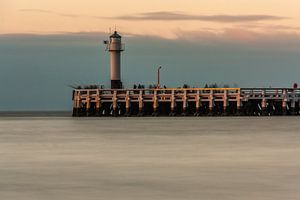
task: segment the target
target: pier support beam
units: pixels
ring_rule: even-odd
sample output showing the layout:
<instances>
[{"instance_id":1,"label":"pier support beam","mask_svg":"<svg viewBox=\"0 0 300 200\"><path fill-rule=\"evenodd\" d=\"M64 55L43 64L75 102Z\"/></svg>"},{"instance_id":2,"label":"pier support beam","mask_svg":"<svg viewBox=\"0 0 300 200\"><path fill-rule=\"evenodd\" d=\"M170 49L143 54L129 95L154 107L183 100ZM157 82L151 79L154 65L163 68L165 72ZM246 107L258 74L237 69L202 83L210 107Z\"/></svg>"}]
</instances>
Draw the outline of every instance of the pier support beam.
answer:
<instances>
[{"instance_id":1,"label":"pier support beam","mask_svg":"<svg viewBox=\"0 0 300 200\"><path fill-rule=\"evenodd\" d=\"M224 90L223 101L223 111L222 115L225 116L229 115L228 114L228 106L229 104L228 99L228 95L227 97L228 93L227 95L228 91L226 90Z\"/></svg>"},{"instance_id":2,"label":"pier support beam","mask_svg":"<svg viewBox=\"0 0 300 200\"><path fill-rule=\"evenodd\" d=\"M125 116L130 116L131 115L130 108L130 100L129 91L126 91L125 103L125 107L126 111L125 112Z\"/></svg>"},{"instance_id":3,"label":"pier support beam","mask_svg":"<svg viewBox=\"0 0 300 200\"><path fill-rule=\"evenodd\" d=\"M290 100L291 104L290 113L292 115L296 115L296 102L295 91L293 88L292 95L292 96Z\"/></svg>"},{"instance_id":4,"label":"pier support beam","mask_svg":"<svg viewBox=\"0 0 300 200\"><path fill-rule=\"evenodd\" d=\"M236 115L238 116L242 115L241 109L242 105L241 96L241 91L239 90L237 91L236 100Z\"/></svg>"},{"instance_id":5,"label":"pier support beam","mask_svg":"<svg viewBox=\"0 0 300 200\"><path fill-rule=\"evenodd\" d=\"M267 105L266 107L267 103L266 105L266 100L263 98L261 105L261 115L263 116L267 116Z\"/></svg>"},{"instance_id":6,"label":"pier support beam","mask_svg":"<svg viewBox=\"0 0 300 200\"><path fill-rule=\"evenodd\" d=\"M182 116L186 116L187 114L188 99L187 98L187 90L184 90L184 94L182 100L182 106L183 104L182 110L183 108L182 112Z\"/></svg>"},{"instance_id":7,"label":"pier support beam","mask_svg":"<svg viewBox=\"0 0 300 200\"><path fill-rule=\"evenodd\" d=\"M195 91L197 92L196 98L195 101L196 99L195 106L196 106L194 116L199 116L200 114L200 106L201 102L200 97L200 91L199 90Z\"/></svg>"},{"instance_id":8,"label":"pier support beam","mask_svg":"<svg viewBox=\"0 0 300 200\"><path fill-rule=\"evenodd\" d=\"M153 103L153 111L152 116L158 116L157 108L158 108L157 94L157 90L154 90Z\"/></svg>"},{"instance_id":9,"label":"pier support beam","mask_svg":"<svg viewBox=\"0 0 300 200\"><path fill-rule=\"evenodd\" d=\"M287 92L284 88L283 93L282 108L282 115L287 115Z\"/></svg>"},{"instance_id":10,"label":"pier support beam","mask_svg":"<svg viewBox=\"0 0 300 200\"><path fill-rule=\"evenodd\" d=\"M176 105L175 92L173 89L171 92L171 101L170 110L170 114L168 115L172 116L175 116L176 115L175 108Z\"/></svg>"},{"instance_id":11,"label":"pier support beam","mask_svg":"<svg viewBox=\"0 0 300 200\"><path fill-rule=\"evenodd\" d=\"M296 115L296 112L295 103L292 99L291 101L291 105L290 112L291 115Z\"/></svg>"},{"instance_id":12,"label":"pier support beam","mask_svg":"<svg viewBox=\"0 0 300 200\"><path fill-rule=\"evenodd\" d=\"M86 116L89 116L90 114L90 93L91 92L87 91L86 104Z\"/></svg>"},{"instance_id":13,"label":"pier support beam","mask_svg":"<svg viewBox=\"0 0 300 200\"><path fill-rule=\"evenodd\" d=\"M143 110L144 105L143 100L143 91L139 91L138 104L138 110L139 108L138 112L138 116L143 116L144 115Z\"/></svg>"},{"instance_id":14,"label":"pier support beam","mask_svg":"<svg viewBox=\"0 0 300 200\"><path fill-rule=\"evenodd\" d=\"M267 108L266 110L267 104L265 97L265 90L262 90L262 94L260 95L262 95L261 106L261 115L263 116L267 116L268 112L267 114Z\"/></svg>"},{"instance_id":15,"label":"pier support beam","mask_svg":"<svg viewBox=\"0 0 300 200\"><path fill-rule=\"evenodd\" d=\"M115 91L117 90L113 91L113 97L112 101L113 99L112 108L112 116L115 116L115 118L118 114L118 108L117 104L118 100L117 95L117 91Z\"/></svg>"},{"instance_id":16,"label":"pier support beam","mask_svg":"<svg viewBox=\"0 0 300 200\"><path fill-rule=\"evenodd\" d=\"M213 113L214 101L214 96L213 95L214 91L212 90L210 91L209 100L209 111L208 115L211 116L215 113Z\"/></svg>"},{"instance_id":17,"label":"pier support beam","mask_svg":"<svg viewBox=\"0 0 300 200\"><path fill-rule=\"evenodd\" d=\"M275 114L276 108L274 105L274 101L270 101L269 104L269 115L272 116Z\"/></svg>"},{"instance_id":18,"label":"pier support beam","mask_svg":"<svg viewBox=\"0 0 300 200\"><path fill-rule=\"evenodd\" d=\"M287 103L284 99L282 102L282 115L287 115Z\"/></svg>"},{"instance_id":19,"label":"pier support beam","mask_svg":"<svg viewBox=\"0 0 300 200\"><path fill-rule=\"evenodd\" d=\"M80 100L81 94L80 96L80 91L74 91L73 107L73 116L80 116L80 106L81 98Z\"/></svg>"},{"instance_id":20,"label":"pier support beam","mask_svg":"<svg viewBox=\"0 0 300 200\"><path fill-rule=\"evenodd\" d=\"M101 115L100 111L101 103L100 92L101 91L97 90L96 101L96 107L95 114L96 116L100 116Z\"/></svg>"}]
</instances>

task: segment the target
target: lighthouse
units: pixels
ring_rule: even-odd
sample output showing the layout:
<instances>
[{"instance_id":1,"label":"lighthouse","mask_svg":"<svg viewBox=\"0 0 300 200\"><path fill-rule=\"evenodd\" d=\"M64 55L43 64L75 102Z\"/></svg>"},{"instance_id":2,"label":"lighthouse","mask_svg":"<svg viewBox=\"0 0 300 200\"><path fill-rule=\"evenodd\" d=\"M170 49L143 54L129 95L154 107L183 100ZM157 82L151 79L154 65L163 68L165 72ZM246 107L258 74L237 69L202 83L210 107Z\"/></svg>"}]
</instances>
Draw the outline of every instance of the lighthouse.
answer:
<instances>
[{"instance_id":1,"label":"lighthouse","mask_svg":"<svg viewBox=\"0 0 300 200\"><path fill-rule=\"evenodd\" d=\"M121 37L122 39L121 35L119 35L117 31L113 31L115 32L109 37L109 41L104 41L104 42L106 45L106 51L109 51L110 55L110 73L111 85L111 89L118 89L122 88L121 75L121 52L124 51L124 45L122 44Z\"/></svg>"}]
</instances>

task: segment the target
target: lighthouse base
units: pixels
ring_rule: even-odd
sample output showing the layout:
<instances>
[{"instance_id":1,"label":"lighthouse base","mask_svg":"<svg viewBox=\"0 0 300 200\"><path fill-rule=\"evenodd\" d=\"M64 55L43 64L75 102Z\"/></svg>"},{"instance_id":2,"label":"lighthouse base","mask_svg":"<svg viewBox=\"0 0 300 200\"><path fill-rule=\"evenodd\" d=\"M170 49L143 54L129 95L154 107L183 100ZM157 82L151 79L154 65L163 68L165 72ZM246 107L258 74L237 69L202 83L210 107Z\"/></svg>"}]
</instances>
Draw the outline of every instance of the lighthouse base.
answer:
<instances>
[{"instance_id":1,"label":"lighthouse base","mask_svg":"<svg viewBox=\"0 0 300 200\"><path fill-rule=\"evenodd\" d=\"M122 87L122 82L119 80L111 80L111 89L121 89Z\"/></svg>"}]
</instances>

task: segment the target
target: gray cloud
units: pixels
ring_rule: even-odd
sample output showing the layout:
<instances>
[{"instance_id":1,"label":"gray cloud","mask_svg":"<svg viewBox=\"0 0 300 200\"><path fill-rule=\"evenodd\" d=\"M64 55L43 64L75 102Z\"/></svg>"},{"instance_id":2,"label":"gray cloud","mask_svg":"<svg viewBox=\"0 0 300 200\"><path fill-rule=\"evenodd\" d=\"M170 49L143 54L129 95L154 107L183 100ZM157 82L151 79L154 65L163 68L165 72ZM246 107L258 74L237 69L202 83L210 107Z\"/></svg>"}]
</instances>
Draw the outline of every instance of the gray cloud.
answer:
<instances>
[{"instance_id":1,"label":"gray cloud","mask_svg":"<svg viewBox=\"0 0 300 200\"><path fill-rule=\"evenodd\" d=\"M215 22L229 23L236 22L248 22L252 21L273 20L279 20L286 19L285 17L269 15L194 15L175 12L148 12L144 13L141 13L137 15L125 15L121 16L113 17L114 19L127 20L133 21L142 20L158 20L167 21L186 20L206 21Z\"/></svg>"},{"instance_id":2,"label":"gray cloud","mask_svg":"<svg viewBox=\"0 0 300 200\"><path fill-rule=\"evenodd\" d=\"M300 27L299 26L295 26L279 25L275 25L265 24L256 23L252 24L240 24L239 27L241 28L245 28L250 29L248 28L260 29L267 30L284 31L299 31L300 29Z\"/></svg>"},{"instance_id":3,"label":"gray cloud","mask_svg":"<svg viewBox=\"0 0 300 200\"><path fill-rule=\"evenodd\" d=\"M57 12L49 10L37 9L21 9L18 11L23 12L34 12L38 13L51 14L64 17L76 18L79 17L87 17L89 16L79 15L69 14Z\"/></svg>"},{"instance_id":4,"label":"gray cloud","mask_svg":"<svg viewBox=\"0 0 300 200\"><path fill-rule=\"evenodd\" d=\"M50 14L59 16L64 17L75 18L82 17L98 19L115 19L133 21L148 21L152 20L167 21L181 21L185 20L186 21L190 20L195 21L205 21L225 23L251 22L267 20L277 20L288 19L285 17L269 15L195 15L187 14L176 12L168 12L164 11L158 12L151 12L141 13L134 15L126 15L111 17L98 16L86 15L82 15L63 13L58 12L49 10L37 9L21 9L18 11L25 12L34 12L39 13Z\"/></svg>"}]
</instances>

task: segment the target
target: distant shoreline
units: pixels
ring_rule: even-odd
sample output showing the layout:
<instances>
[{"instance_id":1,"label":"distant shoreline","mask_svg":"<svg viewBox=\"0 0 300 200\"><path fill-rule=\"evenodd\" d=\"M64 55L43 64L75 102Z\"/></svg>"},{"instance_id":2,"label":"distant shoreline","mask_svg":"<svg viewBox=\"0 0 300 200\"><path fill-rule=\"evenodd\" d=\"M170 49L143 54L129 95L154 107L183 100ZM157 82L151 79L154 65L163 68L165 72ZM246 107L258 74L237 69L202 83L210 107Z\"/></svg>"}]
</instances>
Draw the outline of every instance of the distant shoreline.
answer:
<instances>
[{"instance_id":1,"label":"distant shoreline","mask_svg":"<svg viewBox=\"0 0 300 200\"><path fill-rule=\"evenodd\" d=\"M0 111L0 117L70 117L72 116L72 112L70 111Z\"/></svg>"}]
</instances>

